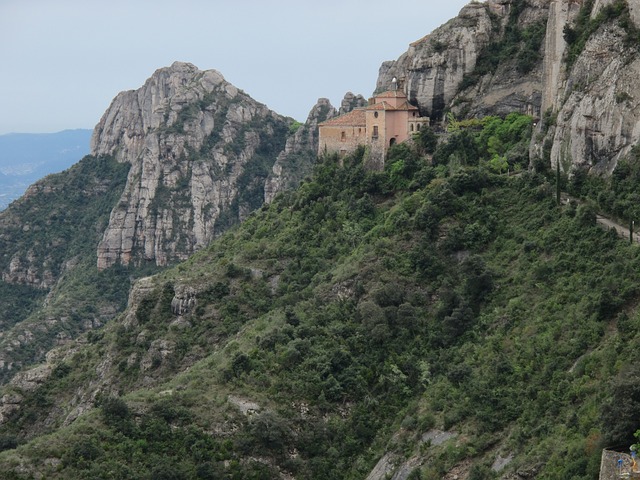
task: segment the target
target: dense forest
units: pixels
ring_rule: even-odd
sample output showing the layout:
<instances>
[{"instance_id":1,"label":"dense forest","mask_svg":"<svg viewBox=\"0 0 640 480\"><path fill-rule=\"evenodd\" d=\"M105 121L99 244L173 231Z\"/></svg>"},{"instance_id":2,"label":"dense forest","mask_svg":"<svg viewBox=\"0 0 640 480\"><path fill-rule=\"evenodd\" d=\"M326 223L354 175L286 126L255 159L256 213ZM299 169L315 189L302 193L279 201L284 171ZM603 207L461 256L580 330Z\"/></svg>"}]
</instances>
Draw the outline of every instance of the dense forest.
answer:
<instances>
[{"instance_id":1,"label":"dense forest","mask_svg":"<svg viewBox=\"0 0 640 480\"><path fill-rule=\"evenodd\" d=\"M128 311L61 354L49 378L35 391L6 388L3 395L20 395L23 403L0 428L0 467L8 479L32 478L35 471L49 478L111 479L267 478L363 479L385 455L397 464L410 465L410 479L441 479L454 468L462 468L471 480L499 478L508 472L529 472L548 479L596 478L603 446L630 445L640 422L636 415L640 394L638 374L640 248L595 224L596 211L606 211L626 221L634 214L633 192L638 160L634 153L608 181L583 175L559 176L554 169L529 170L528 147L532 118L516 114L455 123L440 137L425 129L413 142L394 146L381 173L363 168L364 148L345 158L321 157L313 174L295 191L283 194L185 262L147 279ZM558 205L556 184L582 200ZM90 398L88 411L76 418L68 416L80 398ZM192 300L184 310L174 307L179 291ZM432 443L433 432L447 432L449 441ZM503 467L494 467L496 458L508 459Z\"/></svg>"}]
</instances>

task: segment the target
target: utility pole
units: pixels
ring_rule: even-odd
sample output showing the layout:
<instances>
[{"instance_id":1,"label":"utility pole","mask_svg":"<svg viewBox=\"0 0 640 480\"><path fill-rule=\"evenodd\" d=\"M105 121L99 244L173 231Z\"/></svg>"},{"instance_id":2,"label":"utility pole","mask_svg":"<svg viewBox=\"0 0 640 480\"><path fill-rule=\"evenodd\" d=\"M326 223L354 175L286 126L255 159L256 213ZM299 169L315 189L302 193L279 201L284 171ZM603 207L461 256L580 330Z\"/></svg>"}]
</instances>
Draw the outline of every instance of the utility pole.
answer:
<instances>
[{"instance_id":1,"label":"utility pole","mask_svg":"<svg viewBox=\"0 0 640 480\"><path fill-rule=\"evenodd\" d=\"M556 200L558 207L561 203L560 174L560 170L559 159L557 160L556 169Z\"/></svg>"}]
</instances>

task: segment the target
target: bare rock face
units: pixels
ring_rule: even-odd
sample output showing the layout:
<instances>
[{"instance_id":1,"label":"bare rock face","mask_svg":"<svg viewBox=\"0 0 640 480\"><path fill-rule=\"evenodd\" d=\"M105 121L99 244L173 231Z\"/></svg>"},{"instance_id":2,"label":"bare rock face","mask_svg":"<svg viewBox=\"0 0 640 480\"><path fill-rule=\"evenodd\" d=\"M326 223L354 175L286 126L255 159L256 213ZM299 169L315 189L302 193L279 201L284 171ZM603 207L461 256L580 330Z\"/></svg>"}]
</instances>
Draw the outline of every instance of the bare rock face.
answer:
<instances>
[{"instance_id":1,"label":"bare rock face","mask_svg":"<svg viewBox=\"0 0 640 480\"><path fill-rule=\"evenodd\" d=\"M279 155L265 184L265 202L270 203L279 192L296 188L305 177L311 173L317 156L318 146L318 124L336 116L345 114L357 108L366 106L368 102L362 95L347 92L343 99L339 110L333 107L328 99L320 98L310 112L304 125L300 126L287 140L284 151Z\"/></svg>"},{"instance_id":2,"label":"bare rock face","mask_svg":"<svg viewBox=\"0 0 640 480\"><path fill-rule=\"evenodd\" d=\"M640 116L637 112L640 99L640 85L636 80L640 72L640 54L627 40L624 23L613 17L605 20L590 38L574 62L568 63L568 48L565 38L565 27L574 25L579 12L588 3L571 0L489 0L467 4L457 17L416 42L396 61L386 62L381 66L377 86L378 91L388 89L394 76L421 111L437 122L445 111L450 110L460 117L500 115L516 112L533 115L538 128L531 145L531 156L551 165L560 163L562 170L584 169L601 174L610 174L619 162L640 139ZM640 26L640 0L629 0L629 20ZM515 42L512 56L492 56L492 51L507 41ZM592 20L614 0L596 0L590 13ZM539 46L529 40L535 36L540 40Z\"/></svg>"},{"instance_id":3,"label":"bare rock face","mask_svg":"<svg viewBox=\"0 0 640 480\"><path fill-rule=\"evenodd\" d=\"M337 116L338 112L326 98L320 98L310 112L304 125L300 126L287 140L285 148L278 157L265 184L265 202L270 203L278 192L295 188L304 177L311 173L317 155L318 143L318 124L328 119ZM360 95L356 96L349 91L342 103L342 108L353 108L363 102L364 98Z\"/></svg>"},{"instance_id":4,"label":"bare rock face","mask_svg":"<svg viewBox=\"0 0 640 480\"><path fill-rule=\"evenodd\" d=\"M350 112L356 108L364 107L367 106L368 102L361 94L356 95L351 92L347 92L344 97L341 103L341 106L338 112L339 116Z\"/></svg>"},{"instance_id":5,"label":"bare rock face","mask_svg":"<svg viewBox=\"0 0 640 480\"><path fill-rule=\"evenodd\" d=\"M521 11L516 3L509 0L490 0L470 3L460 11L459 15L423 38L411 44L408 51L397 60L383 63L380 70L376 88L378 92L389 89L394 76L407 94L410 101L418 105L422 114L431 117L432 121L440 121L445 111L450 110L461 116L482 116L490 114L507 114L513 111L534 114L539 113L541 100L541 79L542 69L539 63L527 66L526 71L516 68L516 58L509 58L497 65L487 59L502 41L501 37L510 29L521 31L533 31L538 25L540 30L548 17L549 2L544 0L531 0Z\"/></svg>"},{"instance_id":6,"label":"bare rock face","mask_svg":"<svg viewBox=\"0 0 640 480\"><path fill-rule=\"evenodd\" d=\"M395 76L406 92L411 102L417 103L422 114L436 119L441 118L444 110L452 101L456 95L465 75L471 73L475 67L477 59L482 49L489 43L493 27L489 8L482 3L470 3L462 9L458 16L425 37L411 44L408 51L397 60L383 63L380 69L375 92L388 91Z\"/></svg>"},{"instance_id":7,"label":"bare rock face","mask_svg":"<svg viewBox=\"0 0 640 480\"><path fill-rule=\"evenodd\" d=\"M93 155L110 154L119 161L131 163L127 184L118 204L111 213L108 226L98 247L98 268L103 269L117 263L123 264L153 262L158 265L184 259L207 243L228 226L244 218L263 202L265 177L284 147L290 121L276 114L227 82L218 71L201 71L191 64L175 62L171 67L158 70L139 90L120 93L114 100L96 127L92 138L91 147Z\"/></svg>"},{"instance_id":8,"label":"bare rock face","mask_svg":"<svg viewBox=\"0 0 640 480\"><path fill-rule=\"evenodd\" d=\"M171 309L173 314L179 316L185 315L193 311L197 303L196 296L196 290L192 287L184 286L176 287L174 296L171 302Z\"/></svg>"},{"instance_id":9,"label":"bare rock face","mask_svg":"<svg viewBox=\"0 0 640 480\"><path fill-rule=\"evenodd\" d=\"M626 32L618 21L606 22L590 37L581 53L572 65L563 69L558 60L558 52L549 64L554 70L546 71L545 84L546 98L545 107L556 116L556 121L532 147L533 155L541 155L544 142L551 146L549 160L551 165L560 164L561 170L569 172L576 169L583 169L600 174L610 174L615 168L619 160L628 154L632 147L640 141L640 116L638 109L640 98L640 86L637 81L640 70L640 57L637 50L628 46L625 42ZM565 23L570 23L577 14L579 6L565 0L555 2L553 11L558 13L559 20L550 16L549 23L554 29L549 29L548 36L559 38ZM640 0L629 1L630 15L635 22L640 8ZM595 2L591 15L595 17L610 1L601 0ZM568 48L563 39L556 42L562 46L559 51ZM550 126L540 125L541 129Z\"/></svg>"}]
</instances>

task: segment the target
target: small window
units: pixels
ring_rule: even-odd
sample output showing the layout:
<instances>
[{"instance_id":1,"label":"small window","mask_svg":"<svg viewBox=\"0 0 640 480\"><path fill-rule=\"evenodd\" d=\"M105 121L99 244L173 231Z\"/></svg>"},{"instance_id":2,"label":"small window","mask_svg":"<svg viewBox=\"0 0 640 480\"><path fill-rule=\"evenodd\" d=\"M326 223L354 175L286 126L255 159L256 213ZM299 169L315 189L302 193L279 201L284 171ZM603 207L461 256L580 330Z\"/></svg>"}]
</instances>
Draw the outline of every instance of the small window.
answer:
<instances>
[{"instance_id":1,"label":"small window","mask_svg":"<svg viewBox=\"0 0 640 480\"><path fill-rule=\"evenodd\" d=\"M414 117L416 116L416 112L414 111L412 114L413 118Z\"/></svg>"},{"instance_id":2,"label":"small window","mask_svg":"<svg viewBox=\"0 0 640 480\"><path fill-rule=\"evenodd\" d=\"M373 133L372 138L377 139L379 135L378 126L376 125L377 126L373 126Z\"/></svg>"},{"instance_id":3,"label":"small window","mask_svg":"<svg viewBox=\"0 0 640 480\"><path fill-rule=\"evenodd\" d=\"M410 127L410 131L413 132L414 132L414 124L411 124Z\"/></svg>"},{"instance_id":4,"label":"small window","mask_svg":"<svg viewBox=\"0 0 640 480\"><path fill-rule=\"evenodd\" d=\"M417 126L417 130L420 131L421 127L421 126L418 122Z\"/></svg>"},{"instance_id":5,"label":"small window","mask_svg":"<svg viewBox=\"0 0 640 480\"><path fill-rule=\"evenodd\" d=\"M346 141L346 133L347 132L343 131L341 133L341 141L344 142Z\"/></svg>"},{"instance_id":6,"label":"small window","mask_svg":"<svg viewBox=\"0 0 640 480\"><path fill-rule=\"evenodd\" d=\"M379 114L377 111L375 112L374 113L374 117L377 118L378 118Z\"/></svg>"}]
</instances>

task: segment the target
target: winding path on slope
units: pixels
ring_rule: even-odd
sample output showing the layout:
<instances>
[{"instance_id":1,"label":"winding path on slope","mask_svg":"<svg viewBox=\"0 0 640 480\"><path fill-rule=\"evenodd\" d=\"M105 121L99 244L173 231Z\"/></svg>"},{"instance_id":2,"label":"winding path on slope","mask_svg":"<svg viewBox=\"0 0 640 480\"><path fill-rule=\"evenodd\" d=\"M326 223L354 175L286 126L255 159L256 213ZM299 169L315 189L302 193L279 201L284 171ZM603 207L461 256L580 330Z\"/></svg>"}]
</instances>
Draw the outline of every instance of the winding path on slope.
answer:
<instances>
[{"instance_id":1,"label":"winding path on slope","mask_svg":"<svg viewBox=\"0 0 640 480\"><path fill-rule=\"evenodd\" d=\"M607 230L615 229L618 235L624 238L628 241L629 239L629 226L624 226L611 219L600 214L596 214L596 223ZM565 205L572 201L578 204L584 204L584 202L565 193L561 193L561 203ZM640 244L640 232L639 234L634 227L633 240L633 244ZM640 230L640 223L636 228Z\"/></svg>"}]
</instances>

